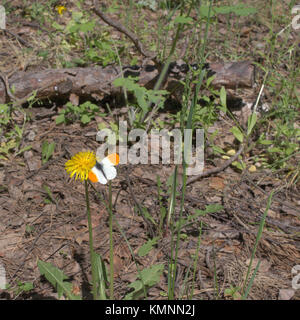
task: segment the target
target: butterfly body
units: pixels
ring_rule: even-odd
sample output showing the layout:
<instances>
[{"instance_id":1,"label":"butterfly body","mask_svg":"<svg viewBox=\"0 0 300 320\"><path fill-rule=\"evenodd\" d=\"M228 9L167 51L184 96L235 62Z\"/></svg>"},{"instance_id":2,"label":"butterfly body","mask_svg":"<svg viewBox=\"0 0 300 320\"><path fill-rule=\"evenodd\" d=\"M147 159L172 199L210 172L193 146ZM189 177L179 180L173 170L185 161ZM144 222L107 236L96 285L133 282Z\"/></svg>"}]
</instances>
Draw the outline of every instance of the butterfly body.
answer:
<instances>
[{"instance_id":1,"label":"butterfly body","mask_svg":"<svg viewBox=\"0 0 300 320\"><path fill-rule=\"evenodd\" d=\"M109 155L99 162L97 160L95 165L92 169L89 174L89 179L93 182L98 182L102 184L106 184L109 180L111 180L115 178L117 174L117 171L115 167L119 162L119 155L116 153Z\"/></svg>"}]
</instances>

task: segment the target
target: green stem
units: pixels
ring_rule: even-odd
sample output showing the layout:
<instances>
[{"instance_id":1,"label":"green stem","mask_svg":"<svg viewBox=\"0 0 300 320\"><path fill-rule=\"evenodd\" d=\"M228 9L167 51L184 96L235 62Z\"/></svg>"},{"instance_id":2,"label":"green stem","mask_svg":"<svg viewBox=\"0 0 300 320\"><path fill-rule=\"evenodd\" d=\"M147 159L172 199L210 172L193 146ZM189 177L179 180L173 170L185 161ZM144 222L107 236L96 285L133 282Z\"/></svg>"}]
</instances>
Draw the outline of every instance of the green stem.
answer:
<instances>
[{"instance_id":1,"label":"green stem","mask_svg":"<svg viewBox=\"0 0 300 320\"><path fill-rule=\"evenodd\" d=\"M88 224L89 236L90 256L91 263L92 269L92 281L93 291L92 289L93 295L93 299L96 300L97 300L97 277L96 279L97 273L96 266L94 256L93 242L92 225L91 218L89 201L88 186L86 179L85 182L85 192L86 202L87 214Z\"/></svg>"},{"instance_id":2,"label":"green stem","mask_svg":"<svg viewBox=\"0 0 300 320\"><path fill-rule=\"evenodd\" d=\"M112 211L112 198L111 181L109 181L109 226L110 246L110 299L113 300L114 298L114 267L113 260L114 256L113 251L114 253L113 240L113 233L112 222L113 218Z\"/></svg>"}]
</instances>

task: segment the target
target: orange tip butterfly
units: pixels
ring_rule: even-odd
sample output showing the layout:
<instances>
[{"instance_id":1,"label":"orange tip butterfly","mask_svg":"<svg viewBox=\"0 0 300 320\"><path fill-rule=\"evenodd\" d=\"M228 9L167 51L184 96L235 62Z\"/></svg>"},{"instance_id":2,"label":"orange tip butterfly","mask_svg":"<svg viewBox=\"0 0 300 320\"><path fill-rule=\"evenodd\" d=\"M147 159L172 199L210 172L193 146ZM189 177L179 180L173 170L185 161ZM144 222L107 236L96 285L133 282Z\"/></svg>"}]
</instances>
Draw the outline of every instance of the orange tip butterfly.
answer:
<instances>
[{"instance_id":1,"label":"orange tip butterfly","mask_svg":"<svg viewBox=\"0 0 300 320\"><path fill-rule=\"evenodd\" d=\"M89 180L93 182L98 182L102 184L106 184L108 181L113 179L116 177L117 173L115 166L119 164L119 155L116 153L112 154L111 154L106 157L100 162L96 161L96 165L93 167L89 173Z\"/></svg>"}]
</instances>

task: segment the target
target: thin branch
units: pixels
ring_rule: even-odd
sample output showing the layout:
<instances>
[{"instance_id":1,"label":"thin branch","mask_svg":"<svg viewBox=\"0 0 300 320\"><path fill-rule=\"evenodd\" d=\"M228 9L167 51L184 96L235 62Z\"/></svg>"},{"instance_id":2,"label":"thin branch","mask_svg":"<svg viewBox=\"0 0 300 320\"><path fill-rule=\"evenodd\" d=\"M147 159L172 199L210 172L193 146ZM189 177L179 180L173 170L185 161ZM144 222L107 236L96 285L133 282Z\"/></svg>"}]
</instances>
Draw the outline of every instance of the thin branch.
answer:
<instances>
[{"instance_id":1,"label":"thin branch","mask_svg":"<svg viewBox=\"0 0 300 320\"><path fill-rule=\"evenodd\" d=\"M15 38L23 45L29 48L32 48L32 45L31 45L26 41L23 39L18 35L6 29L5 28L4 32L7 36L9 35Z\"/></svg>"},{"instance_id":2,"label":"thin branch","mask_svg":"<svg viewBox=\"0 0 300 320\"><path fill-rule=\"evenodd\" d=\"M198 180L203 177L206 177L210 175L218 173L224 170L229 166L235 161L236 161L239 155L243 152L244 148L243 144L241 144L239 149L235 155L233 156L222 165L222 166L208 170L194 177L192 177L188 179L186 184L188 185Z\"/></svg>"},{"instance_id":3,"label":"thin branch","mask_svg":"<svg viewBox=\"0 0 300 320\"><path fill-rule=\"evenodd\" d=\"M157 53L150 52L144 49L143 45L135 34L127 29L127 28L118 22L115 21L111 19L102 12L99 8L98 1L94 0L94 5L92 9L101 19L109 25L113 27L130 38L130 39L134 44L137 50L145 57L152 60L155 60L156 54Z\"/></svg>"}]
</instances>

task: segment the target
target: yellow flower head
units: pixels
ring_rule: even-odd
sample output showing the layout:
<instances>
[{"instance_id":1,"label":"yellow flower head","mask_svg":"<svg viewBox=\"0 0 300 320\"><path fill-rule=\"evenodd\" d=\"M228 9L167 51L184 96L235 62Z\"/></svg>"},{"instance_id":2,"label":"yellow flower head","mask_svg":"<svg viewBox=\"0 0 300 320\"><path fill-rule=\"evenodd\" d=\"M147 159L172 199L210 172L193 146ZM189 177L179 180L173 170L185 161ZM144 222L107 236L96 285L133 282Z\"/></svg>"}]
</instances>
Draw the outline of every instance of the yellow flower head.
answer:
<instances>
[{"instance_id":1,"label":"yellow flower head","mask_svg":"<svg viewBox=\"0 0 300 320\"><path fill-rule=\"evenodd\" d=\"M75 179L76 181L79 176L81 180L81 181L86 180L87 180L88 176L89 173L96 163L96 157L94 153L90 151L85 151L87 152L80 152L76 154L69 160L65 163L65 169L70 176L71 178L75 175Z\"/></svg>"},{"instance_id":2,"label":"yellow flower head","mask_svg":"<svg viewBox=\"0 0 300 320\"><path fill-rule=\"evenodd\" d=\"M62 15L64 11L68 10L65 8L67 7L61 6L56 6L56 8L55 8L60 16L61 15Z\"/></svg>"}]
</instances>

